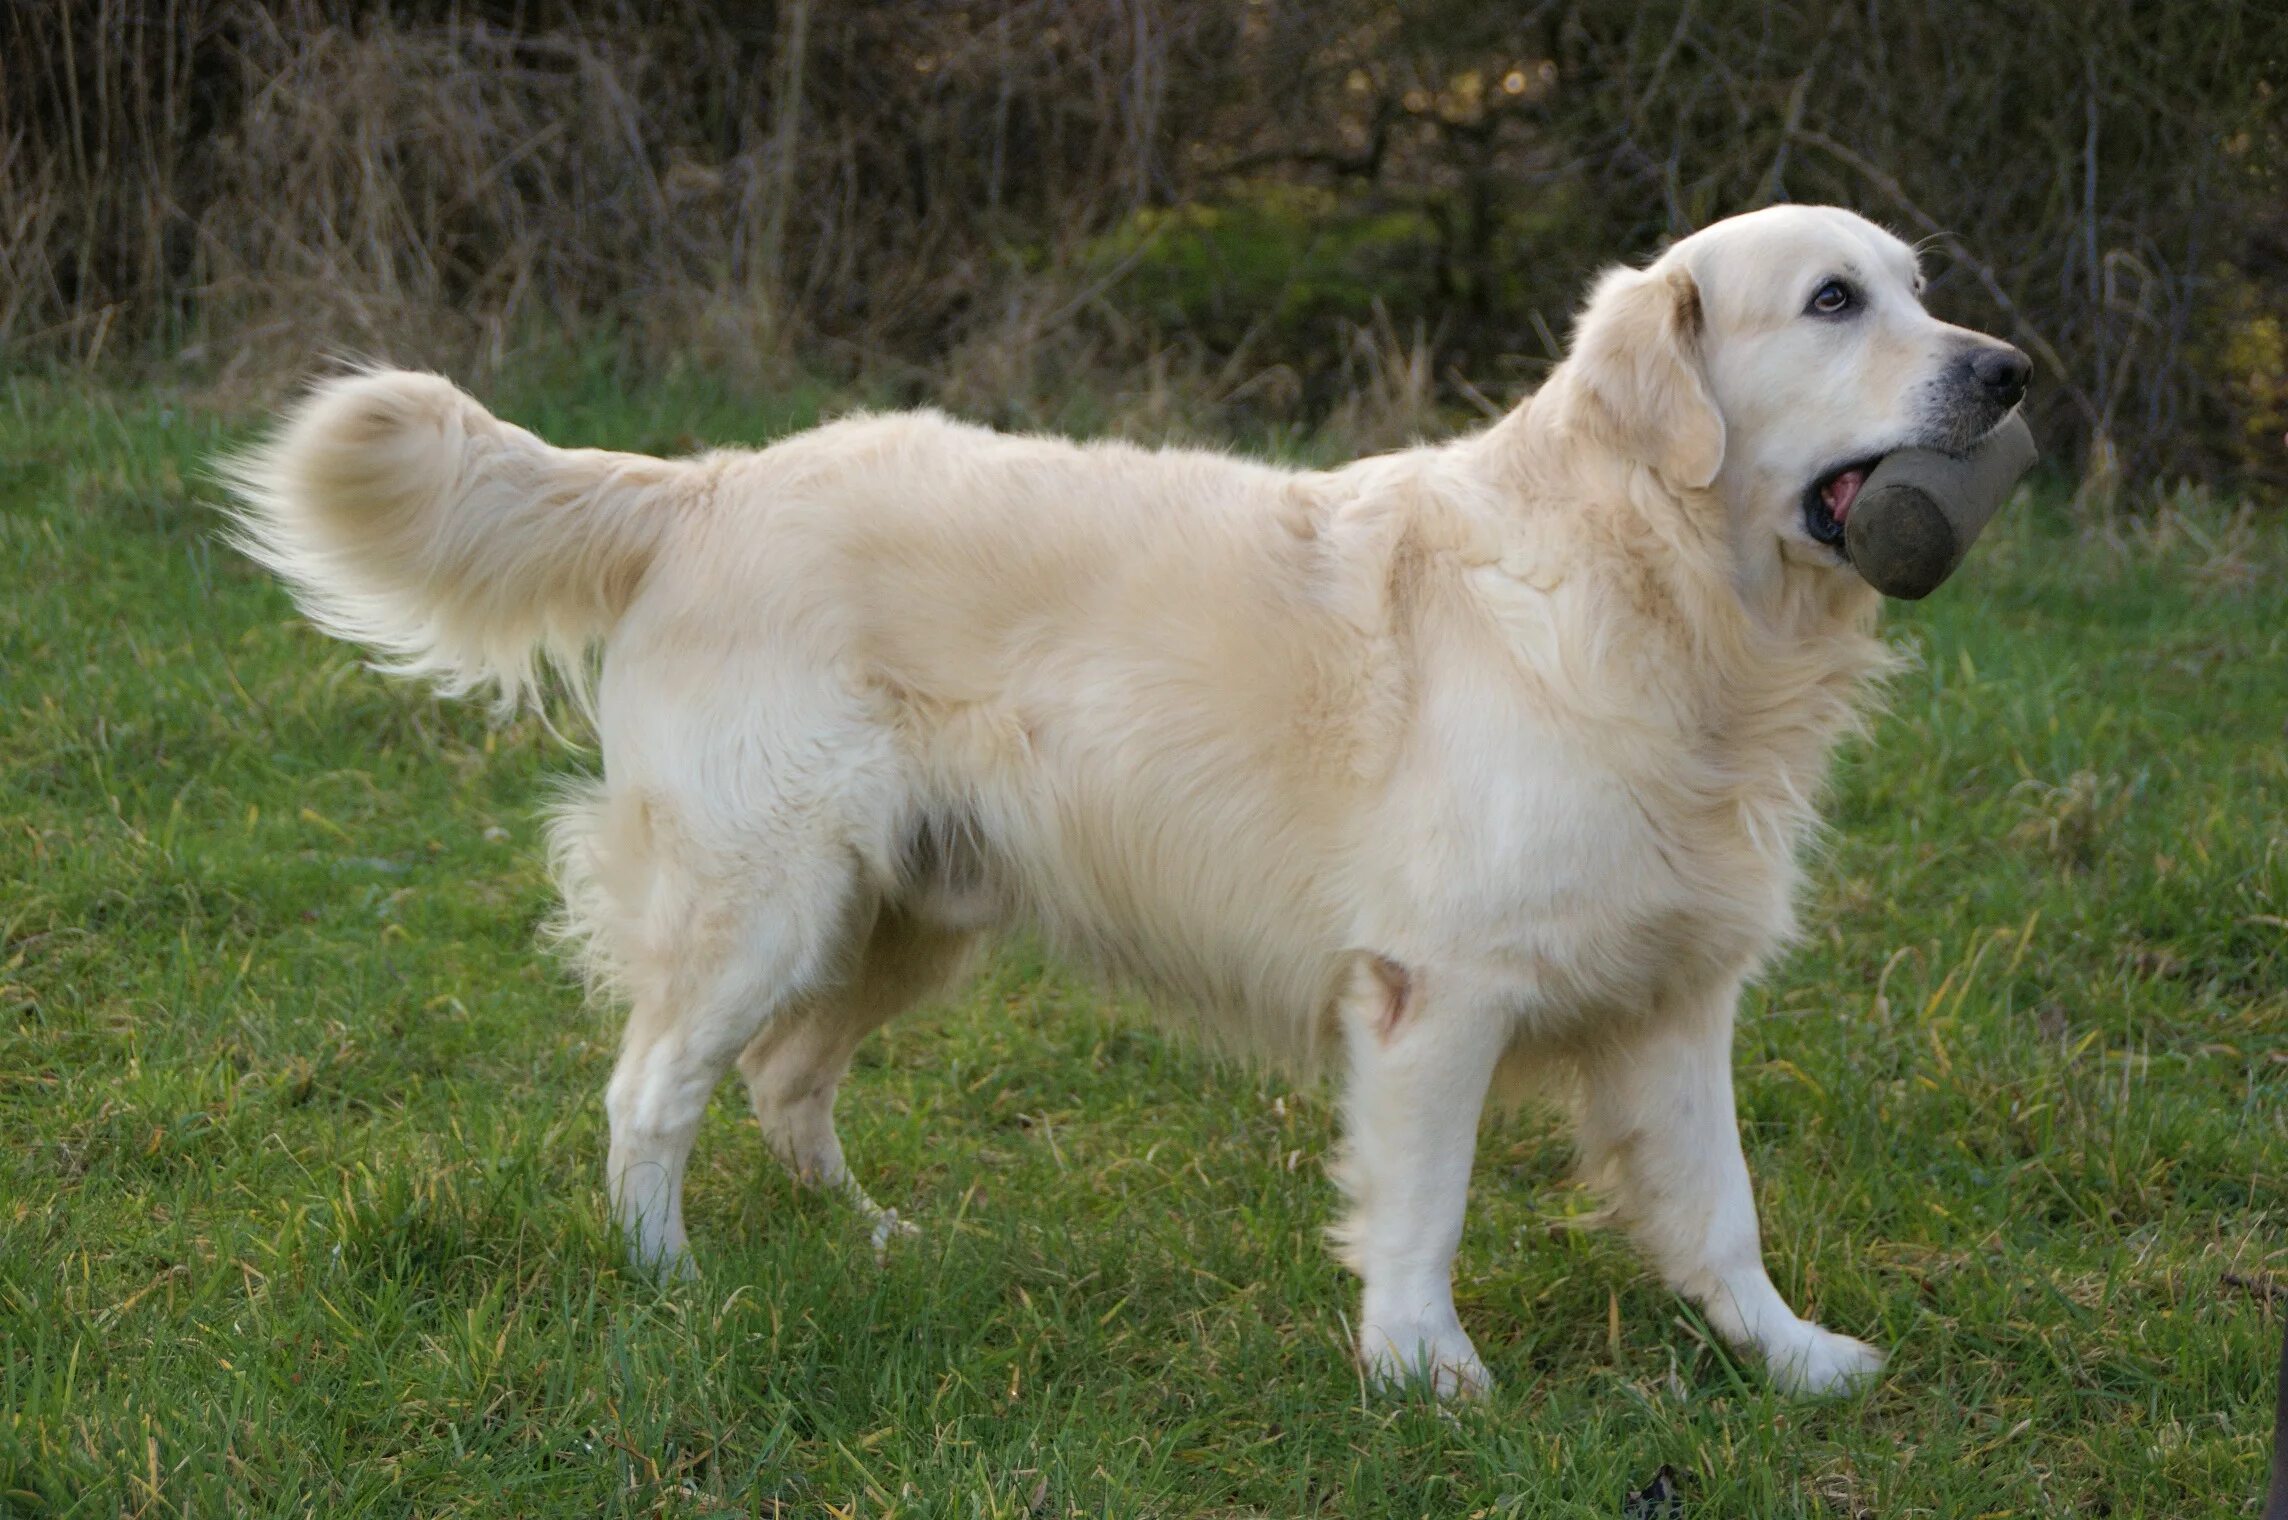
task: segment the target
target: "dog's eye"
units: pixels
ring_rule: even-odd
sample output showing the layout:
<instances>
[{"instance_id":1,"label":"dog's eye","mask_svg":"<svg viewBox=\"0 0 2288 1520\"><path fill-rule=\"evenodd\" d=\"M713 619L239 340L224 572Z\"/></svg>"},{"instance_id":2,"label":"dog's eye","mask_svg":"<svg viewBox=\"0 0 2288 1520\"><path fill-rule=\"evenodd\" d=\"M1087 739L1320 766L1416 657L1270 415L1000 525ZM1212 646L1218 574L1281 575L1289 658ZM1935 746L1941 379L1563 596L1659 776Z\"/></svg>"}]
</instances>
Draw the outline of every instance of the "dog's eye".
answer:
<instances>
[{"instance_id":1,"label":"dog's eye","mask_svg":"<svg viewBox=\"0 0 2288 1520\"><path fill-rule=\"evenodd\" d=\"M1829 280L1821 285L1815 292L1809 304L1809 312L1824 316L1840 315L1855 306L1855 299L1849 287L1839 280Z\"/></svg>"}]
</instances>

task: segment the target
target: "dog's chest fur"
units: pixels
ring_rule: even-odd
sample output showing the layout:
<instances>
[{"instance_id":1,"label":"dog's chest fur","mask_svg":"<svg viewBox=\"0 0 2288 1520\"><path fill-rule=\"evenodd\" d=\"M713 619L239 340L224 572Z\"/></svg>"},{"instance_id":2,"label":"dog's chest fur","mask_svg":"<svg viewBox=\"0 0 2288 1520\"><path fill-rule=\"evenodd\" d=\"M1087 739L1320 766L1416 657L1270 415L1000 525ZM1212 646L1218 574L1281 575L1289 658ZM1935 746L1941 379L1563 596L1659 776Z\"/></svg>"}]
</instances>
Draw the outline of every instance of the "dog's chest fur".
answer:
<instances>
[{"instance_id":1,"label":"dog's chest fur","mask_svg":"<svg viewBox=\"0 0 2288 1520\"><path fill-rule=\"evenodd\" d=\"M1431 673L1421 693L1421 720L1439 748L1424 770L1445 780L1436 805L1417 824L1430 848L1415 859L1405 891L1452 935L1442 954L1475 954L1489 976L1509 981L1522 1023L1553 1037L1649 1011L1692 989L1748 976L1792 935L1801 857L1818 827L1817 807L1835 743L1854 725L1869 689L1894 658L1870 633L1871 600L1852 593L1817 597L1797 588L1759 609L1675 559L1613 545L1566 565L1530 560L1540 579L1502 567L1465 570L1477 616L1445 636L1496 642L1517 679L1498 692L1477 681L1445 690ZM1482 672L1483 658L1451 662L1450 668Z\"/></svg>"}]
</instances>

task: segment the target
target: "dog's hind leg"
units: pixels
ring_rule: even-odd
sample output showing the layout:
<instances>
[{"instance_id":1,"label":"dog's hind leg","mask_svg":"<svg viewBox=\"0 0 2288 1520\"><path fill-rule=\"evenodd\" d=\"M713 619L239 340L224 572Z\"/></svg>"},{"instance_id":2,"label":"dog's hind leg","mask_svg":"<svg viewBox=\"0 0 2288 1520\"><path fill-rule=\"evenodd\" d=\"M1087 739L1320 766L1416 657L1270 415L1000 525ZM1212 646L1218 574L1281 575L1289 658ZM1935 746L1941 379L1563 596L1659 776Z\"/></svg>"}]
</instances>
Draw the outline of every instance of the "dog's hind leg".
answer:
<instances>
[{"instance_id":1,"label":"dog's hind leg","mask_svg":"<svg viewBox=\"0 0 2288 1520\"><path fill-rule=\"evenodd\" d=\"M969 964L977 935L929 927L892 906L880 912L848 977L767 1024L738 1057L765 1142L799 1185L842 1195L868 1220L877 1253L897 1234L913 1232L893 1210L878 1206L848 1168L833 1112L839 1084L859 1043L889 1019L943 988Z\"/></svg>"},{"instance_id":2,"label":"dog's hind leg","mask_svg":"<svg viewBox=\"0 0 2288 1520\"><path fill-rule=\"evenodd\" d=\"M625 973L633 1005L606 1099L611 1138L606 1178L615 1213L635 1261L648 1268L680 1272L687 1267L682 1198L686 1161L712 1092L734 1062L767 1023L802 1006L823 986L836 963L853 896L852 870L837 850L779 850L763 880L729 871L696 873L657 887L636 937L648 940Z\"/></svg>"},{"instance_id":3,"label":"dog's hind leg","mask_svg":"<svg viewBox=\"0 0 2288 1520\"><path fill-rule=\"evenodd\" d=\"M1580 1139L1585 1173L1608 1192L1615 1209L1670 1286L1699 1303L1714 1328L1730 1343L1759 1352L1776 1382L1789 1391L1818 1394L1847 1391L1869 1381L1884 1363L1880 1353L1859 1341L1826 1330L1794 1314L1771 1281L1763 1263L1755 1204L1738 1132L1730 1060L1736 986L1725 985L1648 1024L1634 1036L1600 1048L1587 1063Z\"/></svg>"}]
</instances>

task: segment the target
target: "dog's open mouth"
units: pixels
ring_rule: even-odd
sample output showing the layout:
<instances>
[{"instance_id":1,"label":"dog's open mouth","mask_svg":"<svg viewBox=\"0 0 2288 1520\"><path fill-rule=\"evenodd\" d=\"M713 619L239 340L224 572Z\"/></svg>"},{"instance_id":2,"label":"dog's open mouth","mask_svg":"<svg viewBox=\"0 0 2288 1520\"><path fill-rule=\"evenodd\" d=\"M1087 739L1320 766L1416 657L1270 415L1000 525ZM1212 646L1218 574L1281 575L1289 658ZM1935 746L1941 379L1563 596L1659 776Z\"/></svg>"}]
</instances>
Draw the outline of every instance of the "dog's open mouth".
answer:
<instances>
[{"instance_id":1,"label":"dog's open mouth","mask_svg":"<svg viewBox=\"0 0 2288 1520\"><path fill-rule=\"evenodd\" d=\"M1879 455L1839 467L1818 478L1805 491L1803 507L1806 530L1814 540L1840 553L1844 552L1848 516L1870 473L1880 461Z\"/></svg>"}]
</instances>

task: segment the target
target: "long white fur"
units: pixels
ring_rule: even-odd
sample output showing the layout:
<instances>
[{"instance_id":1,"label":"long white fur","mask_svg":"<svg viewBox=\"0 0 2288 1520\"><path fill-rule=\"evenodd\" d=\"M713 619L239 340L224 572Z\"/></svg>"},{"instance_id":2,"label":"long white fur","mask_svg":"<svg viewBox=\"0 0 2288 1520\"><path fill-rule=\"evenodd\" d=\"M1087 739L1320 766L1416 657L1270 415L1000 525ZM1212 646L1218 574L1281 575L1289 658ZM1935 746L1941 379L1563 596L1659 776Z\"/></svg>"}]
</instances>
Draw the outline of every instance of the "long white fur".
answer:
<instances>
[{"instance_id":1,"label":"long white fur","mask_svg":"<svg viewBox=\"0 0 2288 1520\"><path fill-rule=\"evenodd\" d=\"M1359 1350L1378 1379L1423 1373L1443 1392L1487 1385L1449 1293L1478 1115L1489 1093L1561 1074L1581 1092L1583 1161L1664 1275L1792 1387L1827 1391L1871 1376L1879 1355L1794 1316L1767 1279L1732 1108L1728 1053L1737 991L1783 943L1831 747L1890 658L1871 634L1875 597L1800 525L1801 491L1823 465L1911 435L1915 400L1964 334L1923 314L1906 248L1848 212L1784 207L1723 223L1597 285L1568 358L1541 392L1484 433L1312 473L1206 453L1000 435L925 412L850 418L761 449L675 462L549 447L434 376L379 370L323 384L237 472L248 549L291 581L315 622L455 689L532 690L536 661L605 646L596 710L605 778L559 811L552 844L572 926L632 1012L610 1091L610 1190L635 1253L664 1267L685 1261L680 1176L707 1094L736 1062L778 1155L891 1225L850 1175L831 1123L835 1084L864 1033L958 974L980 936L1021 921L1241 1045L1307 1067L1340 1048L1351 1210L1336 1239L1365 1282ZM1857 330L1798 323L1806 283L1845 267L1870 293Z\"/></svg>"}]
</instances>

